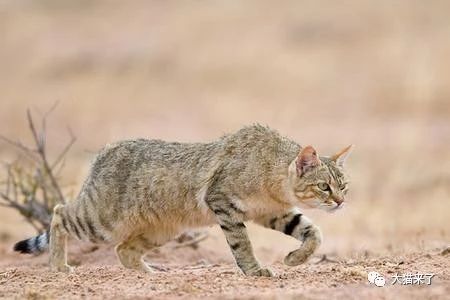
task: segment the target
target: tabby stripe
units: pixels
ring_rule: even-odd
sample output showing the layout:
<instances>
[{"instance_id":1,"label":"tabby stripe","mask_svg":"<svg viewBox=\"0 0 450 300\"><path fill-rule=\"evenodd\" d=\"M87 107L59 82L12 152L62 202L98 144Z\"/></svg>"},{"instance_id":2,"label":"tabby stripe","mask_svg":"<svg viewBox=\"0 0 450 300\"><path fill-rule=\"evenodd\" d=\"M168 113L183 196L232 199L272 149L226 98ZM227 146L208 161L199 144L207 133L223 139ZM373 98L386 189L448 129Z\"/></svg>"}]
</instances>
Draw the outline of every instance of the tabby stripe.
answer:
<instances>
[{"instance_id":1,"label":"tabby stripe","mask_svg":"<svg viewBox=\"0 0 450 300\"><path fill-rule=\"evenodd\" d=\"M94 237L93 238L93 240L89 239L92 241L98 240L103 240L105 239L101 236L99 236L92 224L90 220L86 220L86 225L87 225L90 237Z\"/></svg>"},{"instance_id":2,"label":"tabby stripe","mask_svg":"<svg viewBox=\"0 0 450 300\"><path fill-rule=\"evenodd\" d=\"M81 238L79 230L74 222L71 217L70 218L68 214L68 221L72 232L74 232L76 234L77 238L81 240Z\"/></svg>"},{"instance_id":3,"label":"tabby stripe","mask_svg":"<svg viewBox=\"0 0 450 300\"><path fill-rule=\"evenodd\" d=\"M81 230L82 233L87 236L87 231L84 225L84 224L81 219L79 215L77 215L76 218L76 222L79 226Z\"/></svg>"},{"instance_id":4,"label":"tabby stripe","mask_svg":"<svg viewBox=\"0 0 450 300\"><path fill-rule=\"evenodd\" d=\"M232 231L232 228L236 227L236 221L231 218L228 215L228 218L221 218L219 219L219 223L220 225L224 225L231 229Z\"/></svg>"},{"instance_id":5,"label":"tabby stripe","mask_svg":"<svg viewBox=\"0 0 450 300\"><path fill-rule=\"evenodd\" d=\"M246 228L245 224L241 222L237 223L232 223L228 222L225 220L221 220L222 222L224 221L229 224L225 225L226 224L220 224L220 227L224 230L229 231L233 231L233 228L245 229Z\"/></svg>"},{"instance_id":6,"label":"tabby stripe","mask_svg":"<svg viewBox=\"0 0 450 300\"><path fill-rule=\"evenodd\" d=\"M241 214L245 214L245 212L238 207L237 207L235 203L231 202L229 204L230 209L231 209Z\"/></svg>"},{"instance_id":7,"label":"tabby stripe","mask_svg":"<svg viewBox=\"0 0 450 300\"><path fill-rule=\"evenodd\" d=\"M222 225L221 223L220 228L221 226L222 230L228 231L231 231L231 229L225 225Z\"/></svg>"},{"instance_id":8,"label":"tabby stripe","mask_svg":"<svg viewBox=\"0 0 450 300\"><path fill-rule=\"evenodd\" d=\"M307 226L302 230L301 237L302 241L306 240L307 239L311 236L312 232L312 230L311 232L312 227L313 226L309 225Z\"/></svg>"},{"instance_id":9,"label":"tabby stripe","mask_svg":"<svg viewBox=\"0 0 450 300\"><path fill-rule=\"evenodd\" d=\"M214 209L213 208L213 212L216 214L220 214L229 216L230 215L228 211L218 208Z\"/></svg>"},{"instance_id":10,"label":"tabby stripe","mask_svg":"<svg viewBox=\"0 0 450 300\"><path fill-rule=\"evenodd\" d=\"M241 222L237 223L234 225L241 228L246 228L245 224Z\"/></svg>"},{"instance_id":11,"label":"tabby stripe","mask_svg":"<svg viewBox=\"0 0 450 300\"><path fill-rule=\"evenodd\" d=\"M240 247L241 246L239 242L232 244L230 244L230 246L232 249L234 251Z\"/></svg>"},{"instance_id":12,"label":"tabby stripe","mask_svg":"<svg viewBox=\"0 0 450 300\"><path fill-rule=\"evenodd\" d=\"M83 221L84 217L82 214L83 213L83 209L86 204L86 198L83 197L78 201L77 206L75 212L75 220L74 224L77 225L84 237L88 237L86 227Z\"/></svg>"},{"instance_id":13,"label":"tabby stripe","mask_svg":"<svg viewBox=\"0 0 450 300\"><path fill-rule=\"evenodd\" d=\"M338 186L342 185L342 183L339 177L333 169L328 166L327 167L328 169L330 174L331 174L334 180L338 185Z\"/></svg>"},{"instance_id":14,"label":"tabby stripe","mask_svg":"<svg viewBox=\"0 0 450 300\"><path fill-rule=\"evenodd\" d=\"M92 219L90 217L88 207L88 203L85 202L84 209L84 218L87 226L89 238L91 241L100 240L104 240L104 237L98 234L92 223ZM90 238L93 237L93 240Z\"/></svg>"},{"instance_id":15,"label":"tabby stripe","mask_svg":"<svg viewBox=\"0 0 450 300\"><path fill-rule=\"evenodd\" d=\"M92 224L92 219L89 213L87 205L85 207L85 216L87 225L90 232L95 238L100 240L105 241L106 240L105 236L101 233L101 229L100 231L95 229L95 228ZM91 204L91 211L96 211L96 203L92 197L92 193L88 193L88 197L90 201L88 204ZM95 185L94 188L96 189Z\"/></svg>"},{"instance_id":16,"label":"tabby stripe","mask_svg":"<svg viewBox=\"0 0 450 300\"><path fill-rule=\"evenodd\" d=\"M296 227L300 222L300 217L301 219L302 214L296 214L293 219L288 223L286 225L283 232L287 235L291 235L295 229Z\"/></svg>"}]
</instances>

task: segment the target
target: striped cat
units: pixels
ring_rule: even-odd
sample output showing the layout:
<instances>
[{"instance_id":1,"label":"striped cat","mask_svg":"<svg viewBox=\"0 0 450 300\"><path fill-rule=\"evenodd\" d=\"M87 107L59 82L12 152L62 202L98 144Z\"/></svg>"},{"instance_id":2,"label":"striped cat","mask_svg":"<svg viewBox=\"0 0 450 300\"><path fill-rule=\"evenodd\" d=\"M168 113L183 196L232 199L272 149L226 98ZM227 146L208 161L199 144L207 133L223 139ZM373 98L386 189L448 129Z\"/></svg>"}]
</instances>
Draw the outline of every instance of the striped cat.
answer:
<instances>
[{"instance_id":1,"label":"striped cat","mask_svg":"<svg viewBox=\"0 0 450 300\"><path fill-rule=\"evenodd\" d=\"M317 248L321 242L321 234L319 228L300 212L297 206L316 208L332 211L342 206L348 188L343 166L344 162L350 151L350 146L330 157L319 157L314 148L309 146L303 148L293 141L266 127L254 124L209 143L180 143L141 139L124 141L109 145L102 149L96 158L77 198L69 203L55 206L50 229L42 235L16 243L14 250L24 253L39 253L49 248L51 269L56 271L69 272L74 269L67 264L67 238L72 237L97 243L104 242L116 244L116 254L124 267L152 272L151 268L142 258L148 250L162 245L186 229L215 224L220 224L237 264L244 274L258 276L272 276L270 269L262 267L254 255L244 222L251 220L265 227L282 232L302 241L300 248L289 253L283 261L288 265L293 266L303 263Z\"/></svg>"}]
</instances>

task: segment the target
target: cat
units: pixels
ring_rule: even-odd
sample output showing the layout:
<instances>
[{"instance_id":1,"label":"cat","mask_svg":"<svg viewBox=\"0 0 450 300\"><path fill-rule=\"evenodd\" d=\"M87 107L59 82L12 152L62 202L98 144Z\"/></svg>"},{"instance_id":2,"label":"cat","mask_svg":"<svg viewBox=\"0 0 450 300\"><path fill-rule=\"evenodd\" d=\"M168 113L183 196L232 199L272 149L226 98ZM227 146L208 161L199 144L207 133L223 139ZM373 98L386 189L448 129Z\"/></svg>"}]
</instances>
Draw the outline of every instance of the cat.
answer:
<instances>
[{"instance_id":1,"label":"cat","mask_svg":"<svg viewBox=\"0 0 450 300\"><path fill-rule=\"evenodd\" d=\"M123 141L105 146L94 159L90 172L75 200L54 208L50 229L39 236L18 242L14 247L15 251L37 254L49 249L51 270L70 273L74 269L67 264L67 240L69 236L96 243L103 242L116 244L115 251L122 265L129 268L152 272L152 267L143 260L143 256L151 249L162 245L187 229L217 224L221 227L237 264L244 274L256 276L274 276L270 268L262 267L254 255L244 222L251 220L265 227L282 232L302 241L300 248L289 253L284 260L287 265L294 266L305 262L320 245L322 238L320 229L301 213L298 206L334 211L342 206L348 189L348 182L344 170L344 163L352 147L347 147L331 157L320 157L312 146L303 147L268 127L252 124L210 143L183 143L144 139Z\"/></svg>"}]
</instances>

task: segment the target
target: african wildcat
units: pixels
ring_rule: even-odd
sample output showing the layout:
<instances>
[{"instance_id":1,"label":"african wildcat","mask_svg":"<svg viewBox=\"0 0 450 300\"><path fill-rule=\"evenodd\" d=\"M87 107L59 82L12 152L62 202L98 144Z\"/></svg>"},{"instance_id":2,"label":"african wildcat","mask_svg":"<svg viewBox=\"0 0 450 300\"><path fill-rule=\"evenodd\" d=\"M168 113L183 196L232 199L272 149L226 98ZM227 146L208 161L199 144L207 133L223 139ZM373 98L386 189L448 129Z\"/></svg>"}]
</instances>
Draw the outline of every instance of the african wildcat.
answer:
<instances>
[{"instance_id":1,"label":"african wildcat","mask_svg":"<svg viewBox=\"0 0 450 300\"><path fill-rule=\"evenodd\" d=\"M254 124L210 143L180 143L141 139L120 142L104 147L96 158L76 200L55 207L50 230L36 237L16 243L14 250L24 253L41 253L49 246L51 269L58 271L69 272L73 270L67 263L66 239L69 235L95 242L107 242L116 243L116 253L121 263L128 268L151 271L151 267L144 262L142 257L149 249L160 246L188 228L218 223L222 229L238 266L246 275L267 276L273 275L269 269L261 267L253 253L244 222L250 220L269 228L283 232L303 242L299 249L289 253L284 260L287 265L297 265L303 263L321 243L321 234L319 229L295 207L300 204L332 211L341 206L348 186L342 167L351 147L346 148L332 157L319 157L311 146L303 147L266 127Z\"/></svg>"}]
</instances>

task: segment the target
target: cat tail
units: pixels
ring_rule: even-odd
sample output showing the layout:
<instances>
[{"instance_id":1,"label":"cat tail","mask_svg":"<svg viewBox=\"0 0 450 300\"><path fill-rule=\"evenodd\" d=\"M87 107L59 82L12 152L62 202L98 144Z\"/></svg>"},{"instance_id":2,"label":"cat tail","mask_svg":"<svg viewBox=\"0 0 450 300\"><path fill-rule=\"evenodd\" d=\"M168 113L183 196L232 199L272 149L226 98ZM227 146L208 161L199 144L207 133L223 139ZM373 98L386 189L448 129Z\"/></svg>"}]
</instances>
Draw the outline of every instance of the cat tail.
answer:
<instances>
[{"instance_id":1,"label":"cat tail","mask_svg":"<svg viewBox=\"0 0 450 300\"><path fill-rule=\"evenodd\" d=\"M43 233L37 236L17 242L14 246L14 251L27 254L33 254L38 255L44 252L48 249L50 234L49 230L48 230Z\"/></svg>"}]
</instances>

